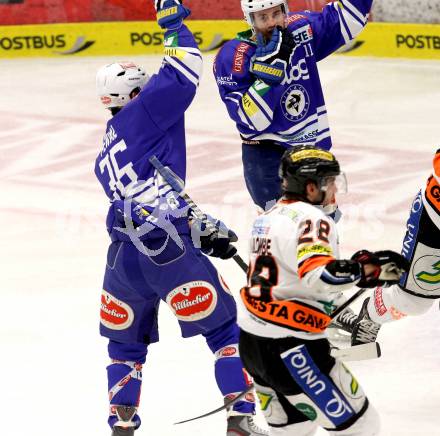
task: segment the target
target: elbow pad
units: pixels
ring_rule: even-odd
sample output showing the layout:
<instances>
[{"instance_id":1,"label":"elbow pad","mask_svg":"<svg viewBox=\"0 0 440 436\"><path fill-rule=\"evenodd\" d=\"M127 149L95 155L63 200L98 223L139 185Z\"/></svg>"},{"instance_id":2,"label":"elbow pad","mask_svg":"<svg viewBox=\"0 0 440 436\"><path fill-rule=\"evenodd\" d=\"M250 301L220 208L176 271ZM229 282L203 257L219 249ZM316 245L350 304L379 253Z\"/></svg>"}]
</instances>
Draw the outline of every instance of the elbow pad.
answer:
<instances>
[{"instance_id":1,"label":"elbow pad","mask_svg":"<svg viewBox=\"0 0 440 436\"><path fill-rule=\"evenodd\" d=\"M327 264L322 272L320 279L327 284L335 286L342 285L350 284L350 283L354 284L360 279L362 275L361 266L358 262L351 260L334 260Z\"/></svg>"}]
</instances>

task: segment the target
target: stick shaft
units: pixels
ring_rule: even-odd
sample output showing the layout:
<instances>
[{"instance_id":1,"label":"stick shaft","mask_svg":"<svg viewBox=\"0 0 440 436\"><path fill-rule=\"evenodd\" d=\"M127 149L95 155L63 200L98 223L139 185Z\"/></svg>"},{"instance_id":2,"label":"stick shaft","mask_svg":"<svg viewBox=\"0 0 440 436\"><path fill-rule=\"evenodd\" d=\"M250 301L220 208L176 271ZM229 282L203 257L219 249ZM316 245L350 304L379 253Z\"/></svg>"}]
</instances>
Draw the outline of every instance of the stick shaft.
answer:
<instances>
[{"instance_id":1,"label":"stick shaft","mask_svg":"<svg viewBox=\"0 0 440 436\"><path fill-rule=\"evenodd\" d=\"M354 294L344 303L340 306L334 311L332 313L330 316L331 319L334 319L356 300L365 292L368 290L364 288L361 288Z\"/></svg>"},{"instance_id":2,"label":"stick shaft","mask_svg":"<svg viewBox=\"0 0 440 436\"><path fill-rule=\"evenodd\" d=\"M180 196L188 205L198 219L201 220L206 227L211 232L217 232L217 228L213 224L206 216L192 199L185 191L183 182L180 179L169 167L163 165L156 156L151 156L149 160L152 165L156 168L158 172L169 186L180 195ZM248 264L237 254L233 256L234 260L246 274L248 270Z\"/></svg>"}]
</instances>

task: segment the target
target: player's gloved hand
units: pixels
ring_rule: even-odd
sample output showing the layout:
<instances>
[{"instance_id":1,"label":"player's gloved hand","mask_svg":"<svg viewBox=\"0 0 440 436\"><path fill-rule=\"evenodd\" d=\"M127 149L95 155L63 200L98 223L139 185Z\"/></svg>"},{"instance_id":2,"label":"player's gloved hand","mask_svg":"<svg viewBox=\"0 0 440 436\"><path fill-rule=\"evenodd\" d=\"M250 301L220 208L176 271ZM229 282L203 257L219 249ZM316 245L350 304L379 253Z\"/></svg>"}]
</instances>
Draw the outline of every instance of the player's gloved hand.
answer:
<instances>
[{"instance_id":1,"label":"player's gloved hand","mask_svg":"<svg viewBox=\"0 0 440 436\"><path fill-rule=\"evenodd\" d=\"M368 288L372 288L377 286L388 287L399 282L403 274L409 271L409 262L400 254L390 250L371 252L367 250L361 250L352 255L352 260L353 260L361 264L361 279L357 284L358 287Z\"/></svg>"},{"instance_id":2,"label":"player's gloved hand","mask_svg":"<svg viewBox=\"0 0 440 436\"><path fill-rule=\"evenodd\" d=\"M288 66L289 66L291 57L294 51L296 44L290 31L279 26L277 26L272 33L271 39L266 45L263 36L259 33L257 36L257 47L254 60L251 68L251 72L260 79L269 84L279 84L284 80Z\"/></svg>"},{"instance_id":3,"label":"player's gloved hand","mask_svg":"<svg viewBox=\"0 0 440 436\"><path fill-rule=\"evenodd\" d=\"M157 21L159 25L162 29L172 30L176 30L180 28L183 20L190 15L191 11L187 8L182 5L182 0L155 0L155 6L157 13Z\"/></svg>"},{"instance_id":4,"label":"player's gloved hand","mask_svg":"<svg viewBox=\"0 0 440 436\"><path fill-rule=\"evenodd\" d=\"M189 219L191 230L191 236L195 247L200 248L203 253L209 256L218 257L222 259L226 259L230 258L236 254L238 250L230 243L238 241L238 236L221 221L207 215L204 215L204 220L202 220L190 214ZM205 222L203 222L206 218L212 225L207 226Z\"/></svg>"}]
</instances>

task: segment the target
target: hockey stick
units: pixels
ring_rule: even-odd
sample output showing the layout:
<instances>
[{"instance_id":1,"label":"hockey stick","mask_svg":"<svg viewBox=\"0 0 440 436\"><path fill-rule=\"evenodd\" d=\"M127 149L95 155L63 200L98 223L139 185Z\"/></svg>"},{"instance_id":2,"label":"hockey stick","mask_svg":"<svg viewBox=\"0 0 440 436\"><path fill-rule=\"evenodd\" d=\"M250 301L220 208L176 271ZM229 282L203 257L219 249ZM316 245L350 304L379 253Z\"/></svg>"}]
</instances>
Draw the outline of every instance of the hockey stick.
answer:
<instances>
[{"instance_id":1,"label":"hockey stick","mask_svg":"<svg viewBox=\"0 0 440 436\"><path fill-rule=\"evenodd\" d=\"M332 320L334 319L344 311L365 292L369 289L363 288L361 288L354 294L344 303L331 313L330 317Z\"/></svg>"},{"instance_id":2,"label":"hockey stick","mask_svg":"<svg viewBox=\"0 0 440 436\"><path fill-rule=\"evenodd\" d=\"M367 360L377 358L381 356L381 351L379 343L375 342L368 343L350 347L343 349L332 349L330 353L332 357L337 358L344 361L354 361Z\"/></svg>"},{"instance_id":3,"label":"hockey stick","mask_svg":"<svg viewBox=\"0 0 440 436\"><path fill-rule=\"evenodd\" d=\"M209 416L226 409L232 406L238 401L242 398L250 391L254 388L254 384L251 384L243 391L236 397L235 397L227 402L222 406L218 408L206 413L196 417L174 423L174 425L186 423L192 421L203 418Z\"/></svg>"},{"instance_id":4,"label":"hockey stick","mask_svg":"<svg viewBox=\"0 0 440 436\"><path fill-rule=\"evenodd\" d=\"M338 358L345 361L351 361L366 360L378 358L381 356L381 351L379 343L375 342L354 346L343 349L332 349L330 354L335 358ZM344 311L355 301L365 293L369 289L361 288L355 293L349 299L329 315L332 320L334 319Z\"/></svg>"},{"instance_id":5,"label":"hockey stick","mask_svg":"<svg viewBox=\"0 0 440 436\"><path fill-rule=\"evenodd\" d=\"M185 191L183 182L168 166L164 166L155 155L154 155L149 158L150 163L156 168L159 174L163 177L165 181L173 190L177 192L182 199L186 202L195 215L206 227L209 231L217 233L218 230L213 223L209 221L197 205ZM236 254L233 257L234 261L238 264L246 274L248 270L248 264L242 259L240 255Z\"/></svg>"},{"instance_id":6,"label":"hockey stick","mask_svg":"<svg viewBox=\"0 0 440 436\"><path fill-rule=\"evenodd\" d=\"M381 351L379 343L373 341L372 343L364 344L343 349L332 349L330 353L332 357L345 361L355 361L373 359L381 356ZM222 406L218 408L206 413L193 418L181 421L175 423L175 425L192 421L209 416L226 409L231 406L249 392L253 387L253 383L236 397ZM368 289L361 288L343 304L333 312L330 316L333 319L341 313L351 304L361 296Z\"/></svg>"}]
</instances>

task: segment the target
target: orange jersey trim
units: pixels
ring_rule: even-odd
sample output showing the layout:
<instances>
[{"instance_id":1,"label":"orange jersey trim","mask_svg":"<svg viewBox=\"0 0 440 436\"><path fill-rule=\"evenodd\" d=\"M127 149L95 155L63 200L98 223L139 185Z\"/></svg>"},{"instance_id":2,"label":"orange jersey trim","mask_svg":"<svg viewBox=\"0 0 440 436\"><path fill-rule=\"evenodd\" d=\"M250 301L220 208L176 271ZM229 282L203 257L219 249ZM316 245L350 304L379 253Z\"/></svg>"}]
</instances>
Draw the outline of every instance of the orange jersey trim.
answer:
<instances>
[{"instance_id":1,"label":"orange jersey trim","mask_svg":"<svg viewBox=\"0 0 440 436\"><path fill-rule=\"evenodd\" d=\"M433 164L434 174L437 179L437 180L440 184L439 178L440 180L440 148L436 153L435 158L434 156Z\"/></svg>"},{"instance_id":2,"label":"orange jersey trim","mask_svg":"<svg viewBox=\"0 0 440 436\"><path fill-rule=\"evenodd\" d=\"M330 256L324 256L318 255L320 256L315 256L311 257L304 261L298 269L298 274L299 278L303 278L305 274L317 268L328 264L334 260L334 257Z\"/></svg>"},{"instance_id":3,"label":"orange jersey trim","mask_svg":"<svg viewBox=\"0 0 440 436\"><path fill-rule=\"evenodd\" d=\"M425 192L425 194L426 198L434 210L440 215L440 186L435 177L430 177L430 179L428 179L427 186Z\"/></svg>"},{"instance_id":4,"label":"orange jersey trim","mask_svg":"<svg viewBox=\"0 0 440 436\"><path fill-rule=\"evenodd\" d=\"M297 302L291 301L274 300L269 302L262 301L260 298L250 296L247 288L245 287L240 290L240 295L247 310L256 317L272 324L298 331L302 331L310 333L322 333L332 321L328 315L315 308Z\"/></svg>"}]
</instances>

